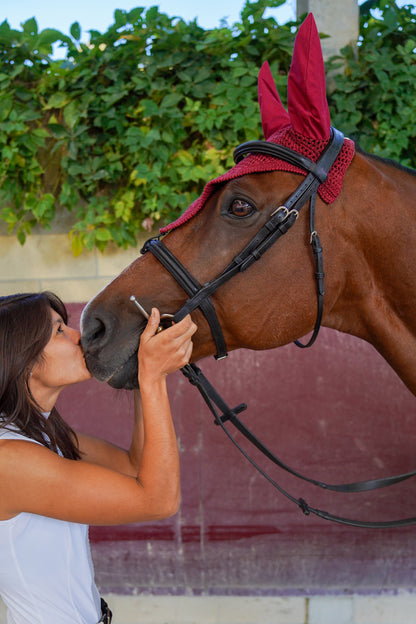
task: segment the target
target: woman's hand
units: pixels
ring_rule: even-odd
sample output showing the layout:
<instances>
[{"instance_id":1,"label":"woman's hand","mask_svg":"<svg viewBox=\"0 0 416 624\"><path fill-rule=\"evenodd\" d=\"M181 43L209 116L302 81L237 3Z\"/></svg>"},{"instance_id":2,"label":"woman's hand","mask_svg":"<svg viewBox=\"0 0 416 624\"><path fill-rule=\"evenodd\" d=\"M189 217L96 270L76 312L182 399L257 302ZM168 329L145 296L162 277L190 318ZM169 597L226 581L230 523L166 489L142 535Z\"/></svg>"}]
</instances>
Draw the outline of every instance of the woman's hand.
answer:
<instances>
[{"instance_id":1,"label":"woman's hand","mask_svg":"<svg viewBox=\"0 0 416 624\"><path fill-rule=\"evenodd\" d=\"M160 315L157 309L153 308L147 325L141 337L138 354L139 366L139 383L155 380L179 369L189 362L192 352L192 336L198 330L188 314L184 319L159 333L157 331L160 321Z\"/></svg>"}]
</instances>

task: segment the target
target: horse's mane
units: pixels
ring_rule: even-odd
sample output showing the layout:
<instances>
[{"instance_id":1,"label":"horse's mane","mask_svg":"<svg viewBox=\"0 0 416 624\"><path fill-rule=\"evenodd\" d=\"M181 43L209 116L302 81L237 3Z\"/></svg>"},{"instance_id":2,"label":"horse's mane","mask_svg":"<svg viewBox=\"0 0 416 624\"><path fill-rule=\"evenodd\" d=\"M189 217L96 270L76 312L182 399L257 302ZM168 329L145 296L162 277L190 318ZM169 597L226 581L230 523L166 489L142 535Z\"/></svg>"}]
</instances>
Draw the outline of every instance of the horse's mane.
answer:
<instances>
[{"instance_id":1,"label":"horse's mane","mask_svg":"<svg viewBox=\"0 0 416 624\"><path fill-rule=\"evenodd\" d=\"M354 140L356 151L372 159L389 165L397 169L408 173L411 175L416 176L416 170L401 164L396 161L392 159L383 157L366 152L358 143L358 142Z\"/></svg>"}]
</instances>

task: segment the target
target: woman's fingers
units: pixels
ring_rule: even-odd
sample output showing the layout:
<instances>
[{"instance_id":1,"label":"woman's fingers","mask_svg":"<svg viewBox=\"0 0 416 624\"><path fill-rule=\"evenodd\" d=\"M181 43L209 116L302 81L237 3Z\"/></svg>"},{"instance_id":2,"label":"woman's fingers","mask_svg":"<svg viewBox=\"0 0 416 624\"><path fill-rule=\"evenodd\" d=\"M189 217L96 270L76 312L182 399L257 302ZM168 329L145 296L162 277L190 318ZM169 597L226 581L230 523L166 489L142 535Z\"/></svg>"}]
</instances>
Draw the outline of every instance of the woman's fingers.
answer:
<instances>
[{"instance_id":1,"label":"woman's fingers","mask_svg":"<svg viewBox=\"0 0 416 624\"><path fill-rule=\"evenodd\" d=\"M192 352L192 337L197 330L197 326L193 322L189 315L179 322L166 329L159 333L156 333L160 322L160 316L157 309L152 309L152 313L150 317L147 325L142 335L139 348L139 372L144 372L156 375L160 375L164 376L182 367L189 362Z\"/></svg>"},{"instance_id":2,"label":"woman's fingers","mask_svg":"<svg viewBox=\"0 0 416 624\"><path fill-rule=\"evenodd\" d=\"M141 340L148 340L156 333L159 326L160 318L160 314L158 308L152 308L151 313L146 326L142 334Z\"/></svg>"}]
</instances>

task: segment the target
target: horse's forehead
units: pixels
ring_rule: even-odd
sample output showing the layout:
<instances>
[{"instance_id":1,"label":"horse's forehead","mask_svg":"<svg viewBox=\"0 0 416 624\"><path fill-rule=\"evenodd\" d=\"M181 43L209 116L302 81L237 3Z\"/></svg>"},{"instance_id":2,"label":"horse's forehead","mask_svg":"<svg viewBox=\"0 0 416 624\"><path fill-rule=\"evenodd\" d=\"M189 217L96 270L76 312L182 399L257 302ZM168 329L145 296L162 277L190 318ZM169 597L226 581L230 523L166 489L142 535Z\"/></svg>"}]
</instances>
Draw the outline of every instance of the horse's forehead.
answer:
<instances>
[{"instance_id":1,"label":"horse's forehead","mask_svg":"<svg viewBox=\"0 0 416 624\"><path fill-rule=\"evenodd\" d=\"M248 190L255 189L265 193L269 189L269 185L278 180L281 182L285 176L290 176L294 173L277 170L274 171L251 173L245 174L240 177L232 179L224 184L224 188L233 192L237 192L240 190Z\"/></svg>"},{"instance_id":2,"label":"horse's forehead","mask_svg":"<svg viewBox=\"0 0 416 624\"><path fill-rule=\"evenodd\" d=\"M205 210L210 201L214 201L216 205L224 196L227 197L227 201L233 198L246 199L255 203L255 205L260 207L263 203L275 198L277 193L280 195L289 192L291 182L293 187L292 177L294 174L290 172L272 171L273 172L247 174L231 180L227 182L216 192L202 209L201 212Z\"/></svg>"},{"instance_id":3,"label":"horse's forehead","mask_svg":"<svg viewBox=\"0 0 416 624\"><path fill-rule=\"evenodd\" d=\"M245 190L249 190L257 185L261 185L264 180L264 176L269 174L260 173L256 174L246 174L240 177L231 180L225 184L225 188L233 192L238 192L240 189Z\"/></svg>"},{"instance_id":4,"label":"horse's forehead","mask_svg":"<svg viewBox=\"0 0 416 624\"><path fill-rule=\"evenodd\" d=\"M215 179L208 182L199 198L194 201L178 219L160 230L162 234L181 226L198 213L217 190L227 182L240 179L248 174L267 173L274 171L283 171L307 175L306 171L297 166L275 157L261 154L252 154L243 159L231 169ZM343 146L334 163L325 182L320 185L318 193L325 203L333 203L341 191L344 175L353 157L355 150L354 142L345 138ZM326 146L327 141L313 140L300 136L289 129L284 130L271 137L271 141L294 150L316 162Z\"/></svg>"}]
</instances>

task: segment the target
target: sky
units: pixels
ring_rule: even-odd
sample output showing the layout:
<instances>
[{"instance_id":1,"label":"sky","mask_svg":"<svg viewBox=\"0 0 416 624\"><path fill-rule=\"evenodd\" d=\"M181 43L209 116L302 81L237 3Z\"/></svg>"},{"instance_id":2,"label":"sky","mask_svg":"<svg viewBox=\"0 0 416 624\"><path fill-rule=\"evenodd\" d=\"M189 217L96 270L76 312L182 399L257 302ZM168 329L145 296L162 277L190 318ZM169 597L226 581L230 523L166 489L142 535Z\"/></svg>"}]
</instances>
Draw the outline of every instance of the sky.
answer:
<instances>
[{"instance_id":1,"label":"sky","mask_svg":"<svg viewBox=\"0 0 416 624\"><path fill-rule=\"evenodd\" d=\"M82 31L81 41L88 42L88 30L93 29L104 33L113 22L114 9L120 9L128 11L139 6L149 7L155 5L159 6L160 10L172 17L177 16L181 17L188 21L196 18L200 26L206 29L218 27L222 18L226 19L229 25L238 21L241 10L245 4L245 0L181 0L71 0L67 2L59 0L0 0L0 23L6 19L12 28L20 29L20 24L30 18L35 17L40 31L46 28L55 28L68 35L71 24L76 21L80 24ZM279 24L283 24L290 20L294 20L296 16L296 0L287 0L279 9L270 9L266 10L266 16L273 16ZM397 0L398 5L409 4L416 6L416 2L410 2L406 0ZM358 0L360 4L365 0Z\"/></svg>"},{"instance_id":2,"label":"sky","mask_svg":"<svg viewBox=\"0 0 416 624\"><path fill-rule=\"evenodd\" d=\"M20 24L30 18L35 17L40 31L46 28L55 28L68 35L70 26L73 22L78 21L84 33L90 29L94 29L104 33L113 22L114 9L122 9L128 11L139 6L149 7L155 5L159 6L160 10L172 17L177 16L183 17L187 21L197 18L198 24L206 29L213 28L219 26L221 19L225 17L230 25L238 20L241 10L244 5L244 0L181 0L74 0L68 2L57 0L1 0L0 5L0 23L6 19L12 28L20 29ZM295 18L296 6L296 0L286 0L285 4L277 9L269 9L266 15L272 15L281 24Z\"/></svg>"},{"instance_id":3,"label":"sky","mask_svg":"<svg viewBox=\"0 0 416 624\"><path fill-rule=\"evenodd\" d=\"M84 34L82 40L86 41L88 29L94 29L104 33L113 22L114 10L118 8L128 11L139 6L149 7L155 5L170 16L181 16L187 21L197 18L199 25L207 29L219 26L221 19L225 17L230 25L238 20L245 0L182 0L72 0L68 2L56 0L0 0L0 23L6 19L12 28L20 28L21 23L32 17L36 18L39 29L50 28L55 28L68 35L71 23L78 21ZM274 17L281 24L296 18L296 0L287 0L279 9L268 9L265 15ZM410 2L406 0L399 0L398 5L409 4L416 5L416 2ZM360 4L365 0L358 0Z\"/></svg>"}]
</instances>

